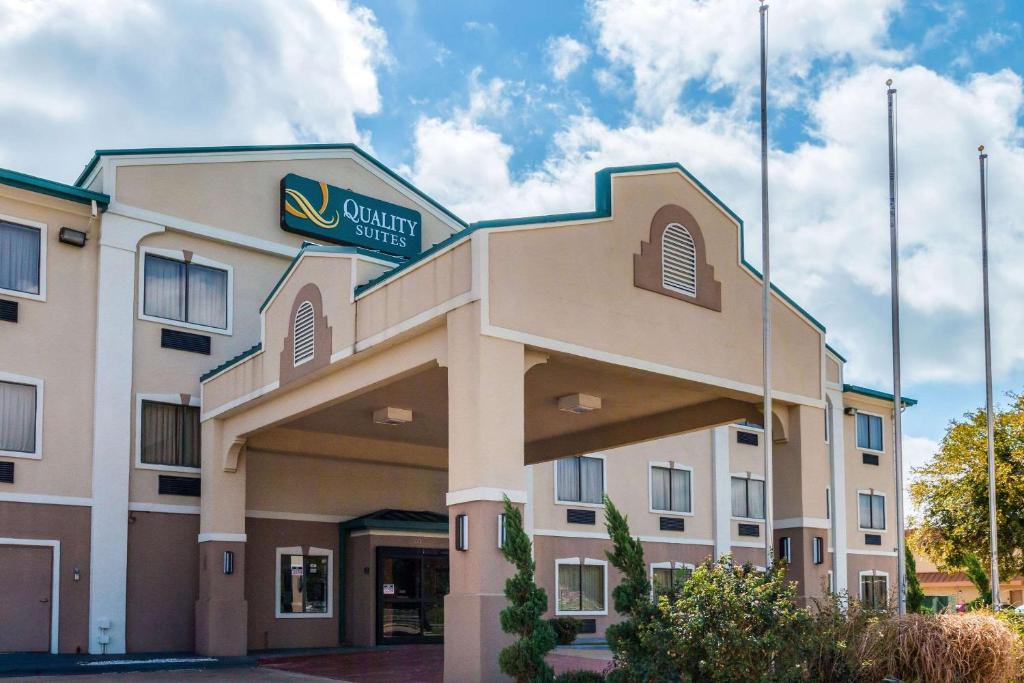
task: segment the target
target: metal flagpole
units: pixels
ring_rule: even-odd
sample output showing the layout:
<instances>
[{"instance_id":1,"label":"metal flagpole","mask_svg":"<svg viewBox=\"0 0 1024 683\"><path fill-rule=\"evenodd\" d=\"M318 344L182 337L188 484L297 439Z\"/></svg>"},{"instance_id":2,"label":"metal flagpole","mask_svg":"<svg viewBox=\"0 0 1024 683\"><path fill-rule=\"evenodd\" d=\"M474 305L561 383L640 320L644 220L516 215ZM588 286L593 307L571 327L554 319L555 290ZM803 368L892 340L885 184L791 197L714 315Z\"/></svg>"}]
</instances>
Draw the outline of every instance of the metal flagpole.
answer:
<instances>
[{"instance_id":1,"label":"metal flagpole","mask_svg":"<svg viewBox=\"0 0 1024 683\"><path fill-rule=\"evenodd\" d=\"M889 200L891 267L891 309L894 399L893 417L894 429L894 464L896 484L897 576L897 590L898 612L901 616L906 614L906 583L902 455L902 409L899 302L899 270L897 204L897 171L895 97L897 91L887 79L888 123Z\"/></svg>"},{"instance_id":2,"label":"metal flagpole","mask_svg":"<svg viewBox=\"0 0 1024 683\"><path fill-rule=\"evenodd\" d=\"M765 539L766 567L770 567L772 561L773 529L772 462L773 438L772 430L771 357L771 326L770 307L771 299L768 182L768 169L767 165L768 151L766 37L768 5L761 0L760 12L760 47L761 61L760 70L761 88L760 111L761 135L762 236L762 267L763 289L762 314L763 330L763 434Z\"/></svg>"},{"instance_id":3,"label":"metal flagpole","mask_svg":"<svg viewBox=\"0 0 1024 683\"><path fill-rule=\"evenodd\" d=\"M989 504L991 597L994 611L999 609L999 584L996 500L996 482L994 448L994 426L990 316L988 250L987 209L987 156L983 145L978 147L979 155L980 189L981 199L981 226L983 289L984 334L986 386L988 489Z\"/></svg>"}]
</instances>

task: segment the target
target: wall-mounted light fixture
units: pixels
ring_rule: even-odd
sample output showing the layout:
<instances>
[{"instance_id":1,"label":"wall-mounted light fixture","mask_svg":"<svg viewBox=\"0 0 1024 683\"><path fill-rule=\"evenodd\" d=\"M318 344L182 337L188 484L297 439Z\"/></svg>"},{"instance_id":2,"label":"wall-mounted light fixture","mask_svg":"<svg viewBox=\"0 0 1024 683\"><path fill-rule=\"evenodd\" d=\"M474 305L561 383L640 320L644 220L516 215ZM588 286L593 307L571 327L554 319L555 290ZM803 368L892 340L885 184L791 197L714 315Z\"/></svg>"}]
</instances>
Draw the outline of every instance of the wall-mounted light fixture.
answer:
<instances>
[{"instance_id":1,"label":"wall-mounted light fixture","mask_svg":"<svg viewBox=\"0 0 1024 683\"><path fill-rule=\"evenodd\" d=\"M78 230L66 227L61 227L58 236L59 242L80 248L84 246L87 240L87 234L83 231Z\"/></svg>"},{"instance_id":2,"label":"wall-mounted light fixture","mask_svg":"<svg viewBox=\"0 0 1024 683\"><path fill-rule=\"evenodd\" d=\"M230 575L234 573L234 552L230 550L225 550L223 554L223 574Z\"/></svg>"},{"instance_id":3,"label":"wall-mounted light fixture","mask_svg":"<svg viewBox=\"0 0 1024 683\"><path fill-rule=\"evenodd\" d=\"M507 529L506 524L507 518L506 514L502 513L497 515L497 527L498 525L497 534L497 546L500 550L504 547L507 537Z\"/></svg>"},{"instance_id":4,"label":"wall-mounted light fixture","mask_svg":"<svg viewBox=\"0 0 1024 683\"><path fill-rule=\"evenodd\" d=\"M601 397L580 393L563 396L558 398L558 410L579 414L588 413L602 408L602 401Z\"/></svg>"},{"instance_id":5,"label":"wall-mounted light fixture","mask_svg":"<svg viewBox=\"0 0 1024 683\"><path fill-rule=\"evenodd\" d=\"M464 514L460 514L456 516L456 528L455 549L459 551L467 551L469 547L468 526L469 522L468 515Z\"/></svg>"},{"instance_id":6,"label":"wall-mounted light fixture","mask_svg":"<svg viewBox=\"0 0 1024 683\"><path fill-rule=\"evenodd\" d=\"M378 424L391 425L396 425L410 423L413 419L413 415L411 410L393 407L384 407L378 409L373 412L373 421Z\"/></svg>"},{"instance_id":7,"label":"wall-mounted light fixture","mask_svg":"<svg viewBox=\"0 0 1024 683\"><path fill-rule=\"evenodd\" d=\"M844 408L844 414L850 416L856 415L857 413L857 409L853 407L848 407Z\"/></svg>"}]
</instances>

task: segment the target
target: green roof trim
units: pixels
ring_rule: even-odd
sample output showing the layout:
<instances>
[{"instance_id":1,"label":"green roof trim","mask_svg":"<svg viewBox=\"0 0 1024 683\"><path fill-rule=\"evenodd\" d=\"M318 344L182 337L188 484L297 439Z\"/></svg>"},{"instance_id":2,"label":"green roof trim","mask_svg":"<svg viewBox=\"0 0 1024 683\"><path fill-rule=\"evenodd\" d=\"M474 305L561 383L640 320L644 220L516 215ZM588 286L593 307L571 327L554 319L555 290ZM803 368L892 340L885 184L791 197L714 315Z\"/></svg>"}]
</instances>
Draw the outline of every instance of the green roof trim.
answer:
<instances>
[{"instance_id":1,"label":"green roof trim","mask_svg":"<svg viewBox=\"0 0 1024 683\"><path fill-rule=\"evenodd\" d=\"M894 402L894 394L885 392L852 384L843 384L843 391L892 402ZM916 405L919 402L915 399L904 396L901 402L908 407Z\"/></svg>"},{"instance_id":2,"label":"green roof trim","mask_svg":"<svg viewBox=\"0 0 1024 683\"><path fill-rule=\"evenodd\" d=\"M7 169L0 168L0 184L48 195L62 199L84 204L90 204L94 201L105 209L111 200L108 195L83 189L79 187L65 184Z\"/></svg>"},{"instance_id":3,"label":"green roof trim","mask_svg":"<svg viewBox=\"0 0 1024 683\"><path fill-rule=\"evenodd\" d=\"M316 143L312 144L266 145L190 147L159 147L149 148L103 149L96 150L93 156L76 180L75 185L80 187L98 164L101 157L106 156L152 155L171 154L207 154L241 152L280 151L351 150L371 163L393 179L439 210L460 225L466 227L467 223L431 197L403 178L357 145L352 143Z\"/></svg>"},{"instance_id":4,"label":"green roof trim","mask_svg":"<svg viewBox=\"0 0 1024 683\"><path fill-rule=\"evenodd\" d=\"M262 343L258 343L245 351L227 360L204 374L200 377L200 381L204 382L223 371L241 362L251 356L262 350Z\"/></svg>"},{"instance_id":5,"label":"green roof trim","mask_svg":"<svg viewBox=\"0 0 1024 683\"><path fill-rule=\"evenodd\" d=\"M848 360L844 356L833 347L826 343L826 349L834 355L841 361L845 363Z\"/></svg>"}]
</instances>

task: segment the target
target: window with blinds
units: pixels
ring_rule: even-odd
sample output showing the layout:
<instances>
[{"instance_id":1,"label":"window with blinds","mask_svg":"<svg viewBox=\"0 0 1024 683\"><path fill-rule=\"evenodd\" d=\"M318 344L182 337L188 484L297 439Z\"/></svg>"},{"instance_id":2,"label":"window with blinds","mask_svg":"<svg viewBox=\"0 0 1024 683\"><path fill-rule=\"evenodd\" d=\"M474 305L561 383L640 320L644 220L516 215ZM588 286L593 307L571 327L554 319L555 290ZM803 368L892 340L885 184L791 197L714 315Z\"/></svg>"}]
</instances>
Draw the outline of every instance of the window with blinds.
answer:
<instances>
[{"instance_id":1,"label":"window with blinds","mask_svg":"<svg viewBox=\"0 0 1024 683\"><path fill-rule=\"evenodd\" d=\"M573 503L602 504L604 492L604 459L586 456L574 456L558 460L556 466L556 502Z\"/></svg>"},{"instance_id":2,"label":"window with blinds","mask_svg":"<svg viewBox=\"0 0 1024 683\"><path fill-rule=\"evenodd\" d=\"M691 474L689 470L651 465L651 507L653 511L687 513L692 513L691 484Z\"/></svg>"},{"instance_id":3,"label":"window with blinds","mask_svg":"<svg viewBox=\"0 0 1024 683\"><path fill-rule=\"evenodd\" d=\"M872 493L859 493L858 496L859 503L858 507L859 525L861 529L886 530L885 509L885 499L883 495Z\"/></svg>"},{"instance_id":4,"label":"window with blinds","mask_svg":"<svg viewBox=\"0 0 1024 683\"><path fill-rule=\"evenodd\" d=\"M199 326L224 330L228 328L228 274L226 270L151 254L146 254L144 264L144 277L143 314L147 316Z\"/></svg>"},{"instance_id":5,"label":"window with blinds","mask_svg":"<svg viewBox=\"0 0 1024 683\"><path fill-rule=\"evenodd\" d=\"M4 381L0 381L0 452L32 454L36 451L37 415L37 387L33 385Z\"/></svg>"},{"instance_id":6,"label":"window with blinds","mask_svg":"<svg viewBox=\"0 0 1024 683\"><path fill-rule=\"evenodd\" d=\"M662 237L662 284L664 288L693 297L697 293L696 270L696 247L692 235L684 226L673 222L666 227Z\"/></svg>"},{"instance_id":7,"label":"window with blinds","mask_svg":"<svg viewBox=\"0 0 1024 683\"><path fill-rule=\"evenodd\" d=\"M177 467L199 468L201 464L200 435L200 409L196 406L171 404L145 400L141 404L141 417L140 460L143 464Z\"/></svg>"},{"instance_id":8,"label":"window with blinds","mask_svg":"<svg viewBox=\"0 0 1024 683\"><path fill-rule=\"evenodd\" d=\"M293 338L293 365L298 366L311 360L315 353L315 314L312 304L308 301L304 301L297 310L294 321Z\"/></svg>"}]
</instances>

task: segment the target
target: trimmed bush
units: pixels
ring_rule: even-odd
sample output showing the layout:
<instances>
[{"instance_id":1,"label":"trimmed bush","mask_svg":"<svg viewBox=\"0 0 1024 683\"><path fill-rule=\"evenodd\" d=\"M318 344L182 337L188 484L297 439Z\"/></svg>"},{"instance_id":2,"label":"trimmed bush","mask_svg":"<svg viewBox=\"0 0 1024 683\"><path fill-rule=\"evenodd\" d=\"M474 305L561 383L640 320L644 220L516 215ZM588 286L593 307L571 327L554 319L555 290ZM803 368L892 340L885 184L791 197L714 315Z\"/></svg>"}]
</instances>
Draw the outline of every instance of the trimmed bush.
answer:
<instances>
[{"instance_id":1,"label":"trimmed bush","mask_svg":"<svg viewBox=\"0 0 1024 683\"><path fill-rule=\"evenodd\" d=\"M555 683L605 683L606 679L605 675L597 672L579 670L564 672L556 677Z\"/></svg>"},{"instance_id":2,"label":"trimmed bush","mask_svg":"<svg viewBox=\"0 0 1024 683\"><path fill-rule=\"evenodd\" d=\"M829 595L823 599L815 600L809 609L812 620L805 642L806 663L810 680L820 683L849 683L858 679L864 667L862 658L861 645L870 627L882 620L891 618L892 614L884 610L864 608L863 604L844 593Z\"/></svg>"},{"instance_id":3,"label":"trimmed bush","mask_svg":"<svg viewBox=\"0 0 1024 683\"><path fill-rule=\"evenodd\" d=\"M570 645L575 641L581 627L581 623L577 619L570 617L558 617L549 619L548 622L552 627L556 635L557 644L562 645Z\"/></svg>"}]
</instances>

